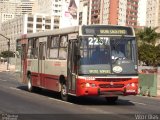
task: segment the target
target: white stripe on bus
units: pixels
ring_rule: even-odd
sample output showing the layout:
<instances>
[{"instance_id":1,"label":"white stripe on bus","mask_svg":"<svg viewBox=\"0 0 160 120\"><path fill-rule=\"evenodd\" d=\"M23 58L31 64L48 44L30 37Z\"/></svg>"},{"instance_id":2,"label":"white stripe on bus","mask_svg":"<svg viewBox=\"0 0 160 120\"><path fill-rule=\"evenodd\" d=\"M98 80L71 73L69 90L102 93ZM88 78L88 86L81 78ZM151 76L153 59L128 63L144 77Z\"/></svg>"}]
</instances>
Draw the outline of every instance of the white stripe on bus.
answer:
<instances>
[{"instance_id":1,"label":"white stripe on bus","mask_svg":"<svg viewBox=\"0 0 160 120\"><path fill-rule=\"evenodd\" d=\"M114 76L102 77L98 76L100 77L96 76L97 77L91 76L78 76L78 78L83 79L85 79L89 77L96 78L138 78L138 76Z\"/></svg>"}]
</instances>

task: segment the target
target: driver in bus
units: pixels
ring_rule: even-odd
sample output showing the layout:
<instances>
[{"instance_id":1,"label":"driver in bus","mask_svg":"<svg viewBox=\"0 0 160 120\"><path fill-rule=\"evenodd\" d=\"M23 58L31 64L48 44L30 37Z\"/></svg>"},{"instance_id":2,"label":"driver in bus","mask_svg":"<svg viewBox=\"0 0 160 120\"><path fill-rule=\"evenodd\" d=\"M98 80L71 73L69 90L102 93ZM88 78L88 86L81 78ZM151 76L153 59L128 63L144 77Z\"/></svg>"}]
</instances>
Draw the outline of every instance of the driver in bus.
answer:
<instances>
[{"instance_id":1,"label":"driver in bus","mask_svg":"<svg viewBox=\"0 0 160 120\"><path fill-rule=\"evenodd\" d=\"M125 56L123 52L121 52L118 48L117 50L115 46L112 47L112 53L111 51L112 55L112 59L119 59L117 58L125 59Z\"/></svg>"}]
</instances>

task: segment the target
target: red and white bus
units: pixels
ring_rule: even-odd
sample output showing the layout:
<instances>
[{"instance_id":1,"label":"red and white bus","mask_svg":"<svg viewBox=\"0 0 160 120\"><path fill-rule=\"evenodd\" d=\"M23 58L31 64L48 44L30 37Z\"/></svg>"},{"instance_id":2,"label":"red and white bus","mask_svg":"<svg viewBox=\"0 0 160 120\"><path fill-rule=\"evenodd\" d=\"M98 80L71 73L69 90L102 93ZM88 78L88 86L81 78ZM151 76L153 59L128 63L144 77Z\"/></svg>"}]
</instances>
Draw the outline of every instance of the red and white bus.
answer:
<instances>
[{"instance_id":1,"label":"red and white bus","mask_svg":"<svg viewBox=\"0 0 160 120\"><path fill-rule=\"evenodd\" d=\"M113 102L117 100L119 95L125 96L128 95L136 95L138 92L138 84L137 51L137 47L134 29L132 27L107 25L85 25L83 26L77 26L49 31L29 34L21 36L17 39L17 43L19 43L21 47L22 61L22 77L24 82L28 83L28 90L31 91L37 88L42 88L55 91L60 92L63 100L68 100L69 95L78 96L102 96L106 98L109 102ZM117 57L115 53L119 54Z\"/></svg>"}]
</instances>

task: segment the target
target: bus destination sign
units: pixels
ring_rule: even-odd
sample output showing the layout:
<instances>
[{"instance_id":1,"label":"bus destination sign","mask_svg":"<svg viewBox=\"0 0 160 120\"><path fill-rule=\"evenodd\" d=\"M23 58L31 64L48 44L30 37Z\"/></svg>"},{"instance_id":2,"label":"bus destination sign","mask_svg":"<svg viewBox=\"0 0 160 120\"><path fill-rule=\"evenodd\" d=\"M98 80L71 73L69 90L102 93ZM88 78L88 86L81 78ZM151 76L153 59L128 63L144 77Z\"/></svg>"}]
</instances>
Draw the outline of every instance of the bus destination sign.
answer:
<instances>
[{"instance_id":1,"label":"bus destination sign","mask_svg":"<svg viewBox=\"0 0 160 120\"><path fill-rule=\"evenodd\" d=\"M102 35L133 35L132 28L128 27L118 26L106 26L108 25L104 26L99 26L101 25L97 26L99 25L95 26L91 26L93 27L89 26L83 26L82 29L82 33L85 35L97 35L95 34Z\"/></svg>"},{"instance_id":2,"label":"bus destination sign","mask_svg":"<svg viewBox=\"0 0 160 120\"><path fill-rule=\"evenodd\" d=\"M127 33L127 31L122 29L117 29L119 30L113 29L109 30L105 29L100 29L100 34L109 34L114 35L112 34L117 35L126 35Z\"/></svg>"}]
</instances>

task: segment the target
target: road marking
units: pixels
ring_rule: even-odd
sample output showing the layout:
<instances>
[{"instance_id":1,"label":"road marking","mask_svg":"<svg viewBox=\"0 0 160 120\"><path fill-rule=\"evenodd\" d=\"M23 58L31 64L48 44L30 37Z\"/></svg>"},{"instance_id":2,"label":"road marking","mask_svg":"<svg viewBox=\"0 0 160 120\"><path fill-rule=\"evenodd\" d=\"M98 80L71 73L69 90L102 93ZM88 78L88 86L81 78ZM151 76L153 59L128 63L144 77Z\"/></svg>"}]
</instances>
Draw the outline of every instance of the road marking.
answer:
<instances>
[{"instance_id":1,"label":"road marking","mask_svg":"<svg viewBox=\"0 0 160 120\"><path fill-rule=\"evenodd\" d=\"M113 114L115 113L111 112L103 110L96 108L91 108L85 107L86 110L96 112L98 114Z\"/></svg>"},{"instance_id":2,"label":"road marking","mask_svg":"<svg viewBox=\"0 0 160 120\"><path fill-rule=\"evenodd\" d=\"M0 81L6 82L8 80L0 79Z\"/></svg>"},{"instance_id":3,"label":"road marking","mask_svg":"<svg viewBox=\"0 0 160 120\"><path fill-rule=\"evenodd\" d=\"M11 89L20 91L18 90L21 90L13 87L8 87Z\"/></svg>"},{"instance_id":4,"label":"road marking","mask_svg":"<svg viewBox=\"0 0 160 120\"><path fill-rule=\"evenodd\" d=\"M67 103L68 104L72 104L73 106L73 103L68 102L60 100L53 98L48 97L48 99L53 100L60 102Z\"/></svg>"},{"instance_id":5,"label":"road marking","mask_svg":"<svg viewBox=\"0 0 160 120\"><path fill-rule=\"evenodd\" d=\"M144 105L148 105L147 104L138 102L133 101L129 101L136 104Z\"/></svg>"}]
</instances>

